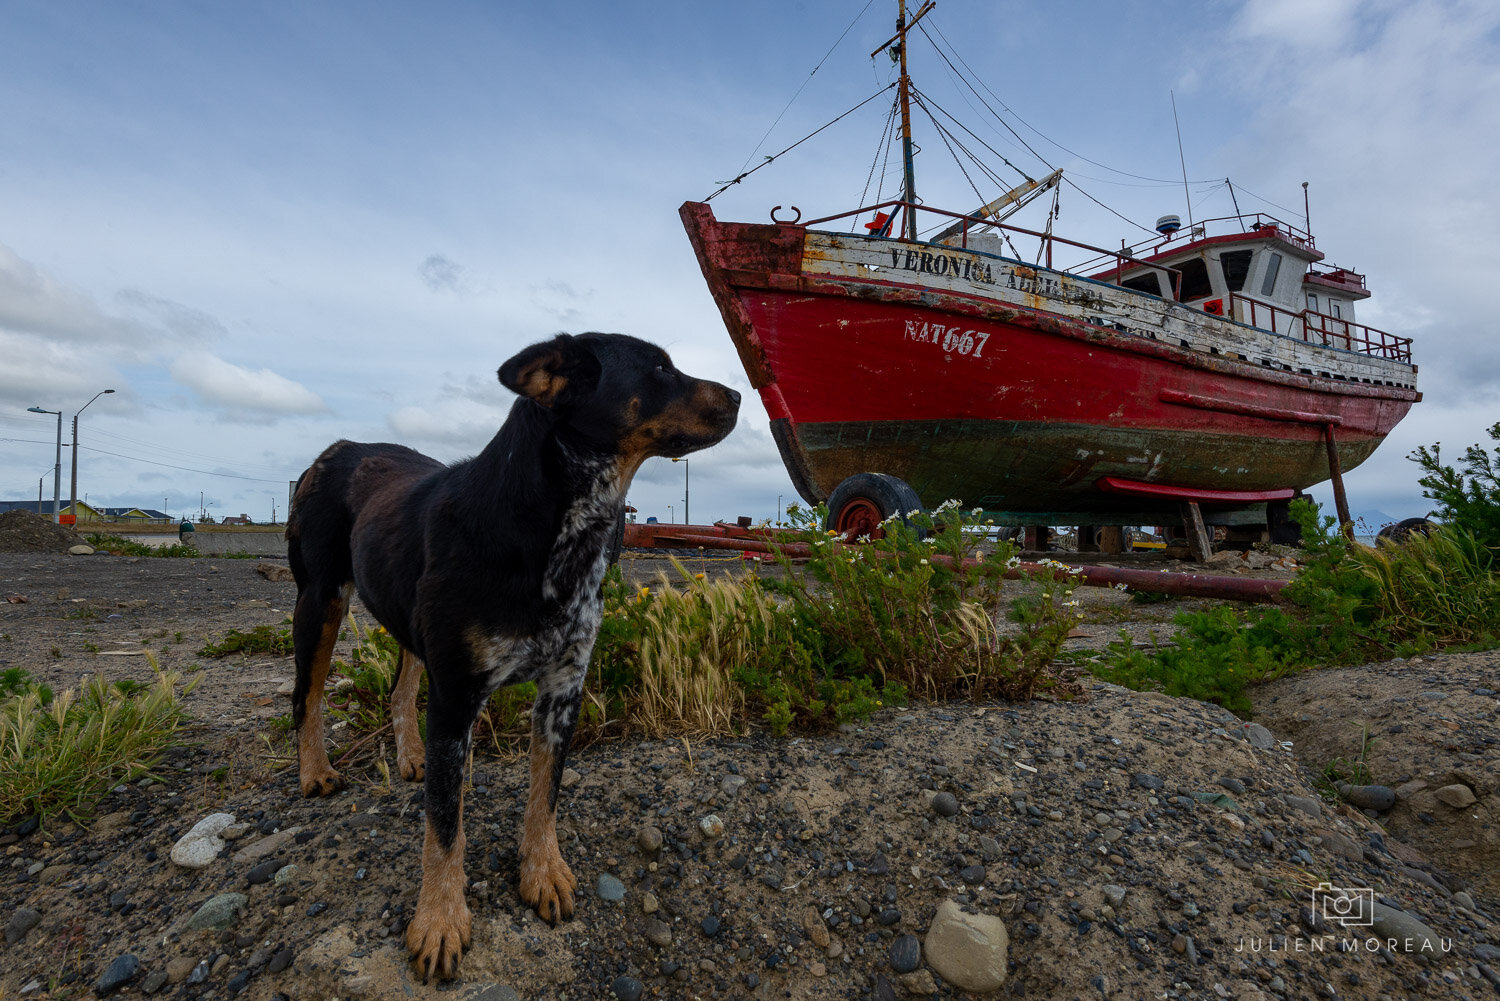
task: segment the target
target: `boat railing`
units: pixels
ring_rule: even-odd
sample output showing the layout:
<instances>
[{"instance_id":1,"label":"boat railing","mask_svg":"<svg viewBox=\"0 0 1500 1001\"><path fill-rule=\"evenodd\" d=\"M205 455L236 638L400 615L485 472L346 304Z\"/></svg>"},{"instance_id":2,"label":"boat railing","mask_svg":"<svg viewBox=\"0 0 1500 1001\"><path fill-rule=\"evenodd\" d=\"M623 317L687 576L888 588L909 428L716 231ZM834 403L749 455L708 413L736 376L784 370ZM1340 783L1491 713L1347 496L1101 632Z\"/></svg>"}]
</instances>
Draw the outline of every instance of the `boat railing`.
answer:
<instances>
[{"instance_id":1,"label":"boat railing","mask_svg":"<svg viewBox=\"0 0 1500 1001\"><path fill-rule=\"evenodd\" d=\"M1111 250L1057 236L1049 232L1042 232L978 217L898 200L893 200L799 223L802 227L812 227L874 212L879 220L881 213L888 213L883 232L900 232L899 222L904 221L898 213L926 213L959 222L960 247L967 249L970 228L993 228L1040 240L1046 268L1053 269L1053 250L1055 243L1096 254L1105 259L1113 258L1116 262L1116 274L1122 273L1126 267L1145 267L1163 274L1172 288L1174 299L1180 296L1181 274L1178 269L1136 259L1130 249Z\"/></svg>"},{"instance_id":2,"label":"boat railing","mask_svg":"<svg viewBox=\"0 0 1500 1001\"><path fill-rule=\"evenodd\" d=\"M1312 253L1316 253L1315 239L1312 234L1266 213L1257 212L1252 214L1239 214L1194 221L1190 226L1175 231L1165 239L1159 237L1145 239L1132 246L1132 250L1151 249L1154 253L1167 249L1175 242L1189 242L1211 235L1216 223L1231 224L1222 228L1227 231L1237 226L1241 233L1255 233L1276 238Z\"/></svg>"},{"instance_id":3,"label":"boat railing","mask_svg":"<svg viewBox=\"0 0 1500 1001\"><path fill-rule=\"evenodd\" d=\"M1295 312L1236 293L1231 293L1231 317L1254 327L1324 345L1410 363L1412 338L1398 336L1366 325L1308 310Z\"/></svg>"}]
</instances>

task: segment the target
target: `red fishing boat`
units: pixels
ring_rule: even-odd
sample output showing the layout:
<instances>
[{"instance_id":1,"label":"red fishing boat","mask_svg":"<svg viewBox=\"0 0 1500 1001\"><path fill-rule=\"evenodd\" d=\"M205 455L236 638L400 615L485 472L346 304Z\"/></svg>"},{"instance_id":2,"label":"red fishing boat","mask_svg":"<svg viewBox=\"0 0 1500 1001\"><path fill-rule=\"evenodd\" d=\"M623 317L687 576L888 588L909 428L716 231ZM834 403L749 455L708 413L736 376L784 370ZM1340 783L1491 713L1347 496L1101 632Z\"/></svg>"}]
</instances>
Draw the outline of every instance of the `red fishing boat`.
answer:
<instances>
[{"instance_id":1,"label":"red fishing boat","mask_svg":"<svg viewBox=\"0 0 1500 1001\"><path fill-rule=\"evenodd\" d=\"M1365 460L1419 398L1410 341L1357 322L1355 305L1369 296L1363 275L1327 265L1308 229L1259 213L1182 224L1163 216L1153 239L1117 249L1094 248L1053 234L1005 222L1019 205L1056 186L1062 171L1028 182L976 211L952 212L922 203L914 191L905 39L909 28L932 9L929 1L908 22L904 2L892 46L901 65L895 109L902 117L904 184L897 198L808 221L778 207L766 223L721 222L706 202L686 202L679 213L750 381L760 394L787 470L804 500L829 503L831 526L857 534L906 507L953 498L985 509L1000 525L1134 525L1186 521L1190 540L1207 523L1251 539L1273 532L1295 493L1331 477L1343 520L1348 520L1340 474ZM1026 263L1016 248L1022 240L1039 248L1034 263ZM1054 268L1054 256L1080 257L1082 264Z\"/></svg>"}]
</instances>

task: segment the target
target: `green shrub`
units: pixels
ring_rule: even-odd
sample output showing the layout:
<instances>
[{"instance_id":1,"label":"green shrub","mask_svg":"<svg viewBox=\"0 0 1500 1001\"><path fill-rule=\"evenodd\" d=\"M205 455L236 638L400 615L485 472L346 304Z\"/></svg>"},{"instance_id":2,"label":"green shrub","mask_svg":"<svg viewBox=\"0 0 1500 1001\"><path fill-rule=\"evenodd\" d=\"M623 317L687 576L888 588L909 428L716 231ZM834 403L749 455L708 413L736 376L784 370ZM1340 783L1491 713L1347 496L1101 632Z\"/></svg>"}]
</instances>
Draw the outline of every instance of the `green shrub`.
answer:
<instances>
[{"instance_id":1,"label":"green shrub","mask_svg":"<svg viewBox=\"0 0 1500 1001\"><path fill-rule=\"evenodd\" d=\"M1425 496L1437 503L1434 514L1448 525L1472 535L1481 544L1492 549L1500 549L1500 421L1488 428L1488 436L1497 443L1493 460L1478 443L1466 449L1458 469L1442 464L1440 444L1419 447L1408 457L1423 469L1425 474L1418 481Z\"/></svg>"},{"instance_id":2,"label":"green shrub","mask_svg":"<svg viewBox=\"0 0 1500 1001\"><path fill-rule=\"evenodd\" d=\"M1002 589L1002 581L1020 564L1009 543L989 544L977 512L962 513L952 501L932 513L886 523L882 537L850 548L819 528L825 512L791 509L787 514L797 534L779 537L772 556L782 575L710 582L676 564L680 580L635 591L614 575L606 586L606 612L594 658L594 693L607 719L648 732L723 732L747 719L761 719L774 733L839 725L909 699L1023 697L1058 686L1050 665L1078 618L1073 580L1059 563L1043 567L1029 584ZM792 557L786 543L804 543L811 555Z\"/></svg>"},{"instance_id":3,"label":"green shrub","mask_svg":"<svg viewBox=\"0 0 1500 1001\"><path fill-rule=\"evenodd\" d=\"M1500 617L1500 585L1494 553L1465 531L1443 526L1429 536L1415 534L1400 545L1363 546L1348 539L1309 502L1298 501L1291 510L1301 528L1305 549L1302 568L1281 594L1285 604L1250 608L1222 605L1207 611L1178 614L1173 620L1178 629L1173 643L1145 651L1134 648L1127 637L1110 645L1093 669L1100 677L1134 688L1145 688L1216 702L1242 715L1250 709L1246 686L1312 666L1362 663L1443 646L1494 646Z\"/></svg>"}]
</instances>

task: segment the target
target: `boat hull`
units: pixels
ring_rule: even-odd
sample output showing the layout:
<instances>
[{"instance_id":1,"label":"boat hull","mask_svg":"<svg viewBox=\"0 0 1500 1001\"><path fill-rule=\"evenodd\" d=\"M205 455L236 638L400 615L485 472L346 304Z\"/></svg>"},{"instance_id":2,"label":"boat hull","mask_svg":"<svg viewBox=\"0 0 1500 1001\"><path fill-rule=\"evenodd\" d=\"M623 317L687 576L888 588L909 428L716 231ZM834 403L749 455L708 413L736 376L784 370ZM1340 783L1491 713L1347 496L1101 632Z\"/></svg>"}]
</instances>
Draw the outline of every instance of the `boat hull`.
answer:
<instances>
[{"instance_id":1,"label":"boat hull","mask_svg":"<svg viewBox=\"0 0 1500 1001\"><path fill-rule=\"evenodd\" d=\"M1418 398L1413 366L1312 346L1217 318L1206 329L1192 310L1145 295L1140 308L1119 288L981 255L928 254L954 262L912 274L900 266L911 244L818 234L795 226L718 223L705 206L688 203L682 216L742 361L766 407L786 466L804 500L820 502L849 474L880 471L905 479L929 505L953 498L1000 513L1134 517L1176 510L1172 494L1286 493L1329 478L1328 429L1344 471L1363 463ZM1167 494L1154 498L1107 490L1106 479L1161 486Z\"/></svg>"}]
</instances>

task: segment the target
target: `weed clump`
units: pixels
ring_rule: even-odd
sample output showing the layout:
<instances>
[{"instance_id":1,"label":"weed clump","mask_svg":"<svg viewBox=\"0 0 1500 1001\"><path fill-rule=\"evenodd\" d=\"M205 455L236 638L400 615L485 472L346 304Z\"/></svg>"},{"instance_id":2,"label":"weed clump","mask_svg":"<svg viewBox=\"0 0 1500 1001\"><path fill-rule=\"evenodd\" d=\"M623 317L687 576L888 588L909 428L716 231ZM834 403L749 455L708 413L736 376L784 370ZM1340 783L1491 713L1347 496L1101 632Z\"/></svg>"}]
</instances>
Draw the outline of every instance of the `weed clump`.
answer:
<instances>
[{"instance_id":1,"label":"weed clump","mask_svg":"<svg viewBox=\"0 0 1500 1001\"><path fill-rule=\"evenodd\" d=\"M116 784L145 776L175 742L184 714L179 697L179 675L158 671L152 684L124 681L111 684L99 673L77 689L67 689L54 697L48 688L9 676L0 698L0 824L31 815L43 820L61 814L77 820L87 819L96 803Z\"/></svg>"},{"instance_id":2,"label":"weed clump","mask_svg":"<svg viewBox=\"0 0 1500 1001\"><path fill-rule=\"evenodd\" d=\"M207 644L197 652L199 657L221 658L236 654L270 654L284 657L293 653L293 644L289 628L260 624L247 631L231 629L220 642Z\"/></svg>"},{"instance_id":3,"label":"weed clump","mask_svg":"<svg viewBox=\"0 0 1500 1001\"><path fill-rule=\"evenodd\" d=\"M108 533L95 533L87 536L86 540L94 549L114 555L123 556L165 558L196 558L202 555L195 547L180 542L164 546L154 546Z\"/></svg>"},{"instance_id":4,"label":"weed clump","mask_svg":"<svg viewBox=\"0 0 1500 1001\"><path fill-rule=\"evenodd\" d=\"M745 719L759 719L775 734L836 726L909 699L1024 698L1044 690L1061 690L1050 665L1079 616L1071 596L1076 582L1059 563L1041 568L1022 597L1002 595L1001 583L1020 563L1008 542L989 543L977 512L963 512L951 501L935 511L886 521L880 537L849 548L819 528L825 512L793 509L787 513L797 534L772 546L781 575L709 582L678 567L680 579L633 591L615 576L606 584L606 612L594 658L595 697L602 715L651 735L678 732L722 733L740 729Z\"/></svg>"}]
</instances>

